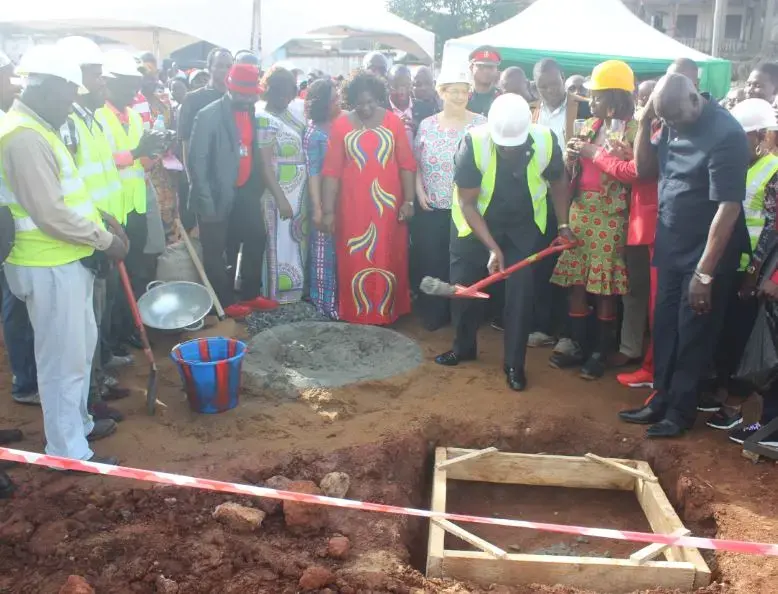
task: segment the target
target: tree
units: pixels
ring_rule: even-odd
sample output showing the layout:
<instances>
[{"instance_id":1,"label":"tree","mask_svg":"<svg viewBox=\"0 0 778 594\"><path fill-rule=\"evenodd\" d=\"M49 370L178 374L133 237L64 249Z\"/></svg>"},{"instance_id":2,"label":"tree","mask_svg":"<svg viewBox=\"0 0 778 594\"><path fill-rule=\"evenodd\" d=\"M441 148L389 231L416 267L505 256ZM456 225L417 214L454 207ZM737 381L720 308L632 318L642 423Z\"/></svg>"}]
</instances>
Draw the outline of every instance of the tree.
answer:
<instances>
[{"instance_id":1,"label":"tree","mask_svg":"<svg viewBox=\"0 0 778 594\"><path fill-rule=\"evenodd\" d=\"M386 0L387 10L419 26L432 31L436 34L436 53L440 56L445 41L484 30L514 16L522 9L531 4L532 0Z\"/></svg>"}]
</instances>

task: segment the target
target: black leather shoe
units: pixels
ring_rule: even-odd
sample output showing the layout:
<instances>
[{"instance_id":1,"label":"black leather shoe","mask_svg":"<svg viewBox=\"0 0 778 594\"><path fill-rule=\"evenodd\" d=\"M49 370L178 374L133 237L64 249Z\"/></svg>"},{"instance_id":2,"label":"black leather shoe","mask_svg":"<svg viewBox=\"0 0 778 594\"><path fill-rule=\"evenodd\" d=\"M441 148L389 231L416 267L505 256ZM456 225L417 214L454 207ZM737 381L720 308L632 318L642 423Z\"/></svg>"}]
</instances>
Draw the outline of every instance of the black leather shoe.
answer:
<instances>
[{"instance_id":1,"label":"black leather shoe","mask_svg":"<svg viewBox=\"0 0 778 594\"><path fill-rule=\"evenodd\" d=\"M448 351L440 355L435 358L435 363L439 365L452 367L460 364L458 363L476 360L474 356L464 356L458 355L453 351Z\"/></svg>"},{"instance_id":2,"label":"black leather shoe","mask_svg":"<svg viewBox=\"0 0 778 594\"><path fill-rule=\"evenodd\" d=\"M506 371L506 375L507 383L511 390L519 392L524 391L527 386L527 380L525 372L523 369L513 368L508 368Z\"/></svg>"},{"instance_id":3,"label":"black leather shoe","mask_svg":"<svg viewBox=\"0 0 778 594\"><path fill-rule=\"evenodd\" d=\"M592 353L592 354L580 370L580 377L587 380L597 380L602 378L606 370L606 358L604 354L600 353Z\"/></svg>"},{"instance_id":4,"label":"black leather shoe","mask_svg":"<svg viewBox=\"0 0 778 594\"><path fill-rule=\"evenodd\" d=\"M647 430L646 435L647 438L671 438L680 437L685 433L685 429L681 427L671 420L664 419L653 425Z\"/></svg>"},{"instance_id":5,"label":"black leather shoe","mask_svg":"<svg viewBox=\"0 0 778 594\"><path fill-rule=\"evenodd\" d=\"M619 414L620 419L626 422L634 424L651 425L658 423L663 420L664 415L656 411L648 406L646 406L639 409L634 409L622 411Z\"/></svg>"},{"instance_id":6,"label":"black leather shoe","mask_svg":"<svg viewBox=\"0 0 778 594\"><path fill-rule=\"evenodd\" d=\"M580 348L577 348L575 353L571 354L553 352L549 359L549 366L556 369L568 369L568 368L580 366L586 362L586 360Z\"/></svg>"}]
</instances>

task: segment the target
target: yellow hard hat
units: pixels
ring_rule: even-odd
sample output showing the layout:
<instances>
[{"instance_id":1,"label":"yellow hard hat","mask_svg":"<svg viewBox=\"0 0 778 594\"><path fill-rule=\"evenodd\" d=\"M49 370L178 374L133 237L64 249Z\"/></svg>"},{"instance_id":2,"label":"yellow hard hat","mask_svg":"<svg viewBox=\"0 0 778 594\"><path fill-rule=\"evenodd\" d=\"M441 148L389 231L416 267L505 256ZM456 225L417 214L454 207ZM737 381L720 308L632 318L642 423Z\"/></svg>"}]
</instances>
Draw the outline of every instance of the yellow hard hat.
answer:
<instances>
[{"instance_id":1,"label":"yellow hard hat","mask_svg":"<svg viewBox=\"0 0 778 594\"><path fill-rule=\"evenodd\" d=\"M592 73L591 80L585 85L589 90L598 91L613 89L623 90L632 93L635 89L635 85L634 74L631 68L624 62L617 60L610 60L602 63L595 67Z\"/></svg>"}]
</instances>

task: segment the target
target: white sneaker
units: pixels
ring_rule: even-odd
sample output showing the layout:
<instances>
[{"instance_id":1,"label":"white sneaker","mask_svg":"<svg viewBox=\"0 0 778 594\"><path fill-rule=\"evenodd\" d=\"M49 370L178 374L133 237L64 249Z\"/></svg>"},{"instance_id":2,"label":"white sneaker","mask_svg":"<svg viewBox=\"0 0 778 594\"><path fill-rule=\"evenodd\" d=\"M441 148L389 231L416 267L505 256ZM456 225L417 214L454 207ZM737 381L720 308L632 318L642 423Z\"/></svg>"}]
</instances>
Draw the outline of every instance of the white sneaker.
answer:
<instances>
[{"instance_id":1,"label":"white sneaker","mask_svg":"<svg viewBox=\"0 0 778 594\"><path fill-rule=\"evenodd\" d=\"M571 338L560 338L553 350L553 352L565 355L574 355L578 352L578 348L575 343Z\"/></svg>"},{"instance_id":2,"label":"white sneaker","mask_svg":"<svg viewBox=\"0 0 778 594\"><path fill-rule=\"evenodd\" d=\"M529 335L527 346L531 348L537 348L551 346L555 344L554 338L542 332L534 332Z\"/></svg>"}]
</instances>

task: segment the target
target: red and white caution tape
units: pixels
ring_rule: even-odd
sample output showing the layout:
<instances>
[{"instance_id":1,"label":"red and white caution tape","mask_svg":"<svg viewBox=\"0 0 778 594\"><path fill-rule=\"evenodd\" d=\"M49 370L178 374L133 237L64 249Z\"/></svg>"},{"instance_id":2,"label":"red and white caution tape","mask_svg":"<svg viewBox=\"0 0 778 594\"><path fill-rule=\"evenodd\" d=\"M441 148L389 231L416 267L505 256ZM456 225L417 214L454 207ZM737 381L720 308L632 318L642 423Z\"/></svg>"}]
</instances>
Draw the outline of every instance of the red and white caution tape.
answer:
<instances>
[{"instance_id":1,"label":"red and white caution tape","mask_svg":"<svg viewBox=\"0 0 778 594\"><path fill-rule=\"evenodd\" d=\"M654 543L675 546L717 550L758 555L778 556L778 545L773 544L638 532L503 519L481 517L424 510L284 491L262 487L197 478L183 475L82 461L0 447L0 460L31 464L53 468L140 480L149 482L282 500L331 506L357 510L440 519L459 522L496 525L575 535L605 538L650 544Z\"/></svg>"}]
</instances>

